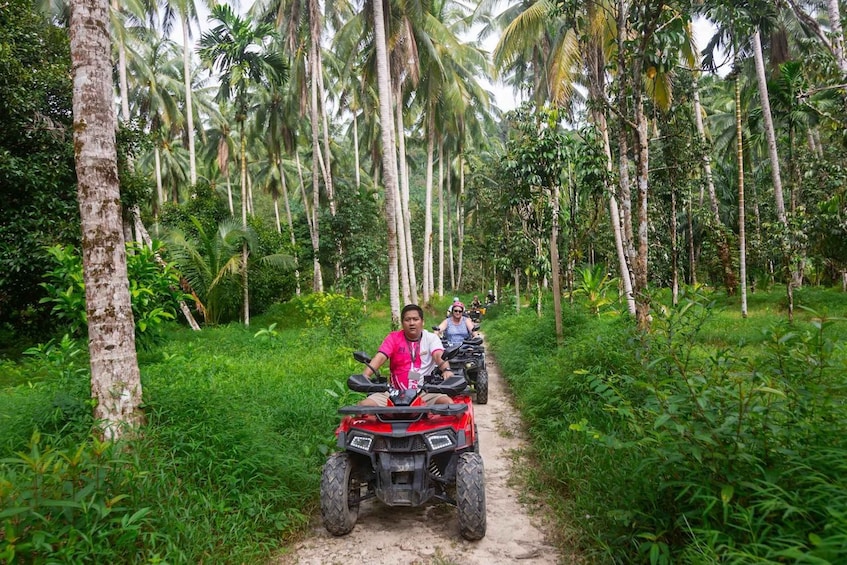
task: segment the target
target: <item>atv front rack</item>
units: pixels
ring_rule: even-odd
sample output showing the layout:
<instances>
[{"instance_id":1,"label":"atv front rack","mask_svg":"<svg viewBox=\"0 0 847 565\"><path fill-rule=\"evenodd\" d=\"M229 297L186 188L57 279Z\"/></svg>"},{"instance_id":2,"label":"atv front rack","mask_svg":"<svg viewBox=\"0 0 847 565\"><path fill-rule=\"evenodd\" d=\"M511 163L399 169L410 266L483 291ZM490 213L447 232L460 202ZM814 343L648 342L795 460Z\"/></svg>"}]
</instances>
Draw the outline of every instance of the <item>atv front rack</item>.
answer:
<instances>
[{"instance_id":1,"label":"atv front rack","mask_svg":"<svg viewBox=\"0 0 847 565\"><path fill-rule=\"evenodd\" d=\"M469 405L462 403L454 403L450 404L439 404L424 406L395 406L391 407L379 406L346 406L338 409L339 414L346 415L375 415L379 417L398 417L421 416L425 414L431 414L443 416L455 416L463 413L467 411Z\"/></svg>"}]
</instances>

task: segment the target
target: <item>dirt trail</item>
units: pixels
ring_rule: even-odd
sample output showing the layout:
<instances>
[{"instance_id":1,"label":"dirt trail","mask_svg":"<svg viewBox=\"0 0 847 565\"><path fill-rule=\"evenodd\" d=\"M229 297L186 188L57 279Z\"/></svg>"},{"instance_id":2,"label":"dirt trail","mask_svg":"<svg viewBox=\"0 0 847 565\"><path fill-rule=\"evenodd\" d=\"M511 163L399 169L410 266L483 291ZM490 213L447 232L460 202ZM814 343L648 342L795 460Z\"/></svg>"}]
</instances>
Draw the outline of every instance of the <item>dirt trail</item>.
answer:
<instances>
[{"instance_id":1,"label":"dirt trail","mask_svg":"<svg viewBox=\"0 0 847 565\"><path fill-rule=\"evenodd\" d=\"M455 508L446 504L436 503L419 508L389 507L377 501L362 503L356 528L347 536L335 537L326 532L317 516L310 533L294 547L291 554L281 556L275 561L275 565L327 565L359 563L387 565L447 565L451 564L474 565L527 564L554 565L562 561L555 547L545 541L545 534L539 529L540 521L520 500L521 486L511 480L513 467L522 464L520 459L523 445L519 418L512 404L506 384L489 356L487 362L490 382L488 403L474 408L480 436L481 450L485 468L487 516L487 534L481 541L469 542L460 537Z\"/></svg>"}]
</instances>

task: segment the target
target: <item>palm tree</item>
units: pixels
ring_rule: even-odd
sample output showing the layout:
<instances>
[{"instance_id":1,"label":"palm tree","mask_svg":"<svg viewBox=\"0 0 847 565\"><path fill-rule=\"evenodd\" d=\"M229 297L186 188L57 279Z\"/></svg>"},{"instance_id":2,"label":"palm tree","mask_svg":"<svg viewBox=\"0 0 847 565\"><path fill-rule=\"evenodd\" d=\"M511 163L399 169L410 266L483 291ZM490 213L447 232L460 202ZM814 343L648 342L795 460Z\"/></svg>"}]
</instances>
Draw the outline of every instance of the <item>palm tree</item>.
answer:
<instances>
[{"instance_id":1,"label":"palm tree","mask_svg":"<svg viewBox=\"0 0 847 565\"><path fill-rule=\"evenodd\" d=\"M258 246L258 238L252 229L245 230L237 219L227 219L218 224L213 232L207 229L193 216L190 220L196 232L196 237L191 237L181 230L173 230L168 235L169 249L184 276L195 293L199 308L206 324L217 324L228 315L237 311L237 305L228 301L238 283L242 270L242 248L245 244L255 250ZM276 254L264 257L260 261L289 268L292 262L290 257Z\"/></svg>"},{"instance_id":2,"label":"palm tree","mask_svg":"<svg viewBox=\"0 0 847 565\"><path fill-rule=\"evenodd\" d=\"M75 88L73 92L74 141L82 233L83 271L86 288L86 312L88 320L91 384L95 420L102 423L102 433L108 439L118 439L127 428L139 425L143 417L141 410L142 390L135 346L134 324L128 283L117 171L116 122L110 58L109 9L107 0L71 0L70 46Z\"/></svg>"},{"instance_id":3,"label":"palm tree","mask_svg":"<svg viewBox=\"0 0 847 565\"><path fill-rule=\"evenodd\" d=\"M195 111L192 88L191 55L193 51L191 43L191 26L193 22L197 22L198 16L197 6L194 0L172 0L166 2L162 23L165 33L169 34L175 18L179 17L183 47L182 52L185 110L186 122L185 126L188 145L189 168L190 174L189 179L192 186L197 182L194 117ZM216 4L215 0L206 0L205 5L210 8Z\"/></svg>"},{"instance_id":4,"label":"palm tree","mask_svg":"<svg viewBox=\"0 0 847 565\"><path fill-rule=\"evenodd\" d=\"M153 139L154 162L153 167L157 190L153 208L155 217L164 201L161 149L169 140L170 134L177 129L184 118L177 98L181 89L177 65L178 57L177 46L168 39L151 38L152 42L139 42L139 56L133 57L128 61L128 68L134 80L134 86L129 95L134 104L136 113Z\"/></svg>"},{"instance_id":5,"label":"palm tree","mask_svg":"<svg viewBox=\"0 0 847 565\"><path fill-rule=\"evenodd\" d=\"M242 228L247 229L247 176L245 123L250 105L249 93L251 86L260 84L278 85L287 80L288 67L280 52L267 47L268 41L273 39L276 33L270 24L263 23L255 24L251 21L237 16L228 5L217 5L212 10L210 18L220 23L200 38L200 58L220 73L220 87L217 97L219 104L233 99L240 133L241 188L242 202ZM243 317L245 325L249 325L249 296L247 276L248 247L246 241L242 247L242 269L244 305Z\"/></svg>"},{"instance_id":6,"label":"palm tree","mask_svg":"<svg viewBox=\"0 0 847 565\"><path fill-rule=\"evenodd\" d=\"M844 48L844 37L841 22L839 0L826 0L829 29L826 29L795 0L787 0L788 4L802 24L814 34L825 48L830 52L842 74L842 79L847 73L847 55Z\"/></svg>"},{"instance_id":7,"label":"palm tree","mask_svg":"<svg viewBox=\"0 0 847 565\"><path fill-rule=\"evenodd\" d=\"M397 164L393 132L394 128L391 107L391 79L387 52L385 23L382 0L374 0L373 5L374 36L376 56L376 69L379 98L379 108L380 128L383 151L382 156L383 173L385 186L385 213L388 236L389 292L393 326L398 328L400 321L399 279L397 269L397 244L395 196L399 191L397 180Z\"/></svg>"}]
</instances>

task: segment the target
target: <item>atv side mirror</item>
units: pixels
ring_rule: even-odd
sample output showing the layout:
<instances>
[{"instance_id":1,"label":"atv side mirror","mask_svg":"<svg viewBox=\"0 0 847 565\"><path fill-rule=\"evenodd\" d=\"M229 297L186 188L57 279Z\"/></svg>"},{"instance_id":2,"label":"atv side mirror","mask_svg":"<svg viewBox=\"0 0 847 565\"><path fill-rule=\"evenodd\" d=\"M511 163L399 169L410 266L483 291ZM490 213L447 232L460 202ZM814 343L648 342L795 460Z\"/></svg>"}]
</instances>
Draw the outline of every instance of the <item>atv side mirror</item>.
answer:
<instances>
[{"instance_id":1,"label":"atv side mirror","mask_svg":"<svg viewBox=\"0 0 847 565\"><path fill-rule=\"evenodd\" d=\"M389 385L385 382L375 382L370 380L369 378L362 374L354 374L349 377L347 383L348 388L356 392L360 392L370 394L380 392L387 392L389 389Z\"/></svg>"},{"instance_id":2,"label":"atv side mirror","mask_svg":"<svg viewBox=\"0 0 847 565\"><path fill-rule=\"evenodd\" d=\"M460 352L460 346L455 346L446 348L442 355L442 360L449 360L455 358Z\"/></svg>"},{"instance_id":3,"label":"atv side mirror","mask_svg":"<svg viewBox=\"0 0 847 565\"><path fill-rule=\"evenodd\" d=\"M371 358L366 352L362 351L354 351L353 354L354 359L359 362L364 364L368 364L371 362Z\"/></svg>"}]
</instances>

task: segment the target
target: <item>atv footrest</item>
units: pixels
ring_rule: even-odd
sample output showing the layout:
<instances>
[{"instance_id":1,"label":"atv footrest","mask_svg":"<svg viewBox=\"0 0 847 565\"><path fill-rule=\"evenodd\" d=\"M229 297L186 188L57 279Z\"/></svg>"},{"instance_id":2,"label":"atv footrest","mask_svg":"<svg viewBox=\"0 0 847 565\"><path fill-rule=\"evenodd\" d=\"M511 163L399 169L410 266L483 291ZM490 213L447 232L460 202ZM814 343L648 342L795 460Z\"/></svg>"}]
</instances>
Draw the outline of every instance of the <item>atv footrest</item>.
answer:
<instances>
[{"instance_id":1,"label":"atv footrest","mask_svg":"<svg viewBox=\"0 0 847 565\"><path fill-rule=\"evenodd\" d=\"M371 406L348 406L339 408L338 412L343 415L367 415L386 416L390 417L395 416L410 416L428 414L447 416L453 416L458 415L467 411L469 405L462 403L454 403L450 404L440 404L425 406L409 406L393 407Z\"/></svg>"}]
</instances>

